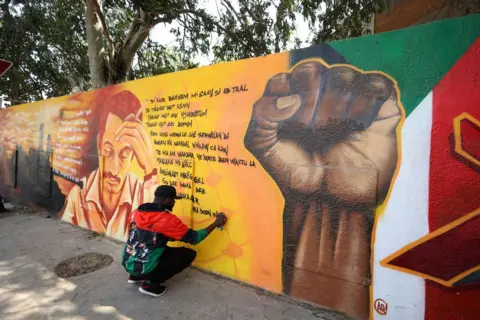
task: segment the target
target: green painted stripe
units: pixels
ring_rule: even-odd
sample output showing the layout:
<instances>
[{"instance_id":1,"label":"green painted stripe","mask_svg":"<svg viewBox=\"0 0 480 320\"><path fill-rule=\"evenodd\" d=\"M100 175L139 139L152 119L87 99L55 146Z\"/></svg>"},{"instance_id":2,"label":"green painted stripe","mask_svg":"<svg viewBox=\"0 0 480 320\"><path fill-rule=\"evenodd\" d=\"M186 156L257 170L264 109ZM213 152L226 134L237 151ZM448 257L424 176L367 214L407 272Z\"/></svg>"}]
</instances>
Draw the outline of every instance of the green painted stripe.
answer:
<instances>
[{"instance_id":1,"label":"green painted stripe","mask_svg":"<svg viewBox=\"0 0 480 320\"><path fill-rule=\"evenodd\" d=\"M396 79L401 90L402 102L408 116L449 70L454 64L480 35L480 15L473 15L465 17L451 19L380 34L353 39L334 42L329 43L332 47L345 57L348 63L365 70L377 70L385 72Z\"/></svg>"}]
</instances>

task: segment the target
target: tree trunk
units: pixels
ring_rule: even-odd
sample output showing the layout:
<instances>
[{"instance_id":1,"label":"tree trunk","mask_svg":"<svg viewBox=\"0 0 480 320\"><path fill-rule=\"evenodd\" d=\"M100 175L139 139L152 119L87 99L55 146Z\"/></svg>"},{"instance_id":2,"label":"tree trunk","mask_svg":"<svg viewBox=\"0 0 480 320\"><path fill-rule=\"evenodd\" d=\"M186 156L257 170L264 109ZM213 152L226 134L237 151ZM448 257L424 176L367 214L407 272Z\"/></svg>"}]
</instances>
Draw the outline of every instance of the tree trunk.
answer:
<instances>
[{"instance_id":1,"label":"tree trunk","mask_svg":"<svg viewBox=\"0 0 480 320\"><path fill-rule=\"evenodd\" d=\"M5 0L0 6L0 8L3 13L4 20L4 24L3 29L6 29L5 35L6 39L5 43L11 44L11 46L8 51L10 58L14 58L18 59L17 50L21 51L20 45L16 39L12 37L11 33L7 30L14 28L14 19L10 12L9 7L11 0ZM10 90L8 98L11 104L14 105L21 104L20 93L20 88L17 69L18 65L17 61L12 61L13 65L8 72L10 80Z\"/></svg>"},{"instance_id":2,"label":"tree trunk","mask_svg":"<svg viewBox=\"0 0 480 320\"><path fill-rule=\"evenodd\" d=\"M154 18L152 14L147 13L140 9L137 16L132 23L128 33L123 41L117 41L114 46L113 41L110 37L106 20L101 10L98 0L87 0L87 12L86 23L89 65L92 84L92 88L101 88L106 86L124 82L132 65L135 54L140 48L148 36L153 24ZM107 51L105 44L109 45Z\"/></svg>"},{"instance_id":3,"label":"tree trunk","mask_svg":"<svg viewBox=\"0 0 480 320\"><path fill-rule=\"evenodd\" d=\"M20 86L18 76L19 76L16 67L19 65L15 62L13 62L14 64L10 70L10 94L9 98L11 103L11 106L22 104L23 102L20 96Z\"/></svg>"},{"instance_id":4,"label":"tree trunk","mask_svg":"<svg viewBox=\"0 0 480 320\"><path fill-rule=\"evenodd\" d=\"M151 14L147 13L140 9L137 18L132 23L128 34L123 42L114 49L116 49L110 70L110 74L109 81L113 84L119 83L125 81L132 65L136 53L140 48L148 36L153 24L153 17Z\"/></svg>"},{"instance_id":5,"label":"tree trunk","mask_svg":"<svg viewBox=\"0 0 480 320\"><path fill-rule=\"evenodd\" d=\"M89 67L92 85L93 88L100 88L105 87L108 83L108 57L103 44L103 26L100 20L100 16L101 12L98 12L96 2L98 0L87 0L86 3L87 7L86 20L86 29L88 48Z\"/></svg>"}]
</instances>

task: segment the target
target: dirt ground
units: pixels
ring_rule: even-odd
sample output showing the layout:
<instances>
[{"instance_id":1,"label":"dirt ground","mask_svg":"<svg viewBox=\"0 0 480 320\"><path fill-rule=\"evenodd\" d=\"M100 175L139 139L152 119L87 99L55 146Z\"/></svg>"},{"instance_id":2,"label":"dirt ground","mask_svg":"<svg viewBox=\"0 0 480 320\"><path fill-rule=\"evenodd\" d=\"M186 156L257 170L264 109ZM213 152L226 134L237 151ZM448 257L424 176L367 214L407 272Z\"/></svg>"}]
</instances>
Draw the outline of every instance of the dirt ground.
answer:
<instances>
[{"instance_id":1,"label":"dirt ground","mask_svg":"<svg viewBox=\"0 0 480 320\"><path fill-rule=\"evenodd\" d=\"M46 219L45 214L35 214L30 211L8 206L14 212L0 213L0 320L63 319L89 320L94 319L166 319L193 320L199 319L212 320L228 319L283 320L342 320L347 318L342 315L326 310L313 308L295 302L287 298L277 296L191 268L170 280L166 285L170 288L166 294L158 298L147 297L139 293L137 285L126 285L127 276L120 262L123 245L88 231L70 225L55 219ZM58 264L65 262L74 270L67 270ZM89 273L98 264L107 264L102 268ZM89 258L84 254L101 253Z\"/></svg>"}]
</instances>

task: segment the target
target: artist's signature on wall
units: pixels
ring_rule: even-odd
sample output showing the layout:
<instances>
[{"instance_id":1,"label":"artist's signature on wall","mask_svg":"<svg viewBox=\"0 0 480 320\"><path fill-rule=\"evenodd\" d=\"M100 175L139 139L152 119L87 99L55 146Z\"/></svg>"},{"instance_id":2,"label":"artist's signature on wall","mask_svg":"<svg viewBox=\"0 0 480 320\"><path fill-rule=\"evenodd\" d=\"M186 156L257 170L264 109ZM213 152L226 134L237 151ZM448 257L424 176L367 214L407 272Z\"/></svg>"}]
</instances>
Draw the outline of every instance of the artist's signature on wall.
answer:
<instances>
[{"instance_id":1,"label":"artist's signature on wall","mask_svg":"<svg viewBox=\"0 0 480 320\"><path fill-rule=\"evenodd\" d=\"M374 302L374 308L377 313L381 315L386 315L388 310L388 306L387 302L386 302L382 299L376 299Z\"/></svg>"}]
</instances>

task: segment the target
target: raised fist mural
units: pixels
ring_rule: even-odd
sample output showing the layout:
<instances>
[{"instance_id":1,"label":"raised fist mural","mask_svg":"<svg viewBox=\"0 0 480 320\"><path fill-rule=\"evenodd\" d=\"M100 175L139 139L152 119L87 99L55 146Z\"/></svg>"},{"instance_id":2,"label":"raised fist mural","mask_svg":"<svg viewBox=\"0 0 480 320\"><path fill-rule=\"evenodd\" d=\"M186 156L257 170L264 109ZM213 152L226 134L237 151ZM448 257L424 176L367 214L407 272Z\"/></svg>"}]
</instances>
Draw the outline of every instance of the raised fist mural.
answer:
<instances>
[{"instance_id":1,"label":"raised fist mural","mask_svg":"<svg viewBox=\"0 0 480 320\"><path fill-rule=\"evenodd\" d=\"M480 97L478 75L480 56L480 15L471 15L384 34L342 41L261 57L126 82L108 87L0 110L0 197L58 217L67 222L124 241L128 236L132 211L145 202L152 202L157 185L172 185L183 198L172 212L195 231L207 227L219 212L226 212L229 223L195 248L197 267L345 314L350 319L423 319L427 320L478 319L479 310L480 224L480 148Z\"/></svg>"},{"instance_id":2,"label":"raised fist mural","mask_svg":"<svg viewBox=\"0 0 480 320\"><path fill-rule=\"evenodd\" d=\"M285 293L341 311L355 318L368 318L369 307L370 259L370 244L376 206L384 201L397 165L397 129L403 115L397 102L398 94L394 81L387 76L377 72L364 72L348 65L329 66L319 61L306 61L294 67L291 72L276 75L269 80L263 96L255 103L245 138L245 146L257 159L277 184L285 199L283 218L283 263L282 267L283 289Z\"/></svg>"}]
</instances>

